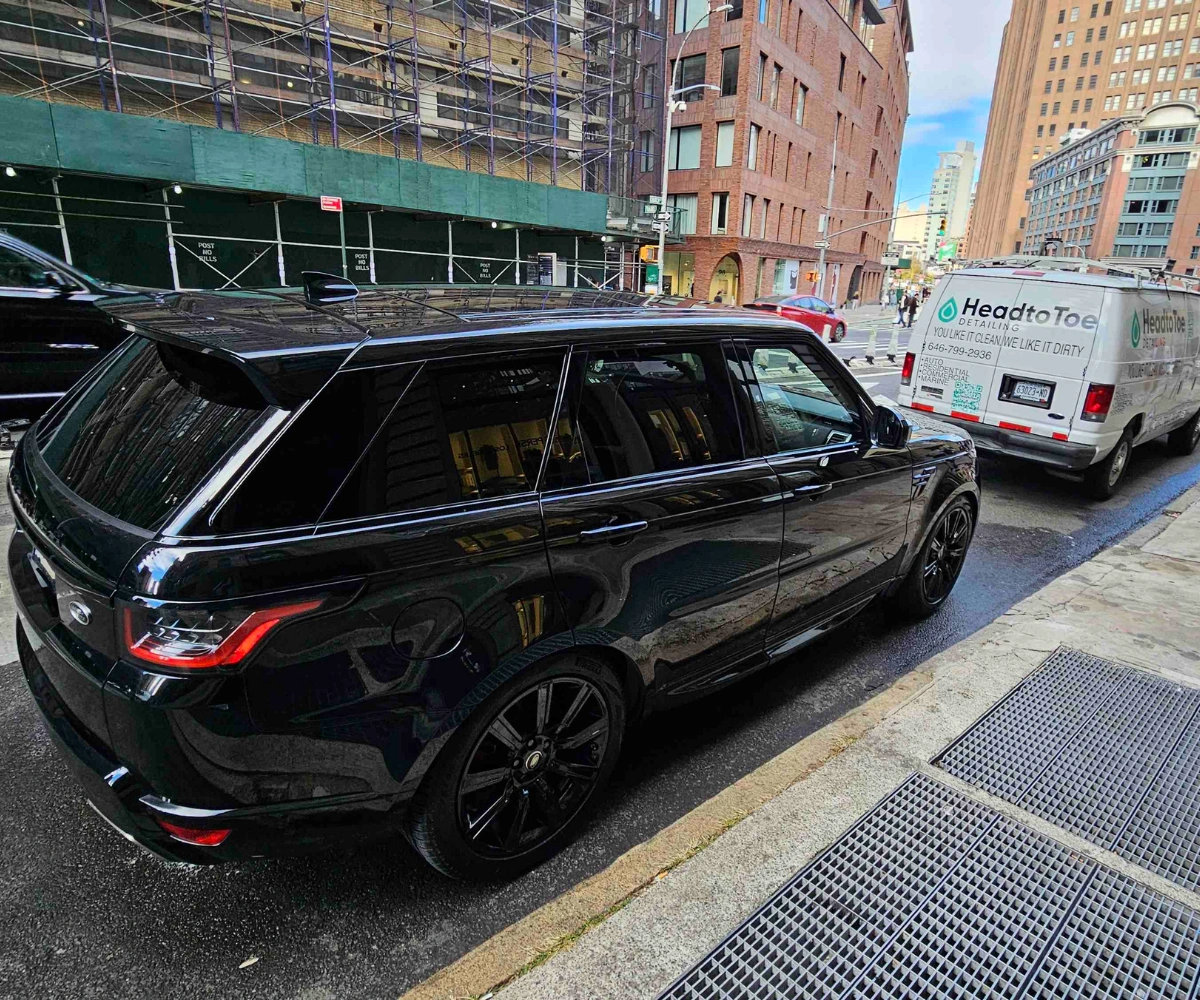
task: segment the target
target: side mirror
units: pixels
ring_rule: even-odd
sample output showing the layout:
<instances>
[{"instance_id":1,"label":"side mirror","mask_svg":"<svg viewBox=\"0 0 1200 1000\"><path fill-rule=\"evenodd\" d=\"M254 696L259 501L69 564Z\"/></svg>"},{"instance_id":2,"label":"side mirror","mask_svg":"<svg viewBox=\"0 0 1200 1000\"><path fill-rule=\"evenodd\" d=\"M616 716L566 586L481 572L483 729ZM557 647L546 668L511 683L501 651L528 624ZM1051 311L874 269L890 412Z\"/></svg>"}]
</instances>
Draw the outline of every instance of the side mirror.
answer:
<instances>
[{"instance_id":1,"label":"side mirror","mask_svg":"<svg viewBox=\"0 0 1200 1000\"><path fill-rule=\"evenodd\" d=\"M876 404L874 423L874 437L879 446L888 448L899 449L907 447L911 434L913 424L896 408L886 404Z\"/></svg>"},{"instance_id":2,"label":"side mirror","mask_svg":"<svg viewBox=\"0 0 1200 1000\"><path fill-rule=\"evenodd\" d=\"M359 290L355 284L347 279L331 274L312 271L303 271L302 276L305 299L309 305L323 305L354 300L359 296Z\"/></svg>"},{"instance_id":3,"label":"side mirror","mask_svg":"<svg viewBox=\"0 0 1200 1000\"><path fill-rule=\"evenodd\" d=\"M55 270L49 269L44 271L45 287L56 289L61 295L65 295L74 290L76 286L63 275Z\"/></svg>"}]
</instances>

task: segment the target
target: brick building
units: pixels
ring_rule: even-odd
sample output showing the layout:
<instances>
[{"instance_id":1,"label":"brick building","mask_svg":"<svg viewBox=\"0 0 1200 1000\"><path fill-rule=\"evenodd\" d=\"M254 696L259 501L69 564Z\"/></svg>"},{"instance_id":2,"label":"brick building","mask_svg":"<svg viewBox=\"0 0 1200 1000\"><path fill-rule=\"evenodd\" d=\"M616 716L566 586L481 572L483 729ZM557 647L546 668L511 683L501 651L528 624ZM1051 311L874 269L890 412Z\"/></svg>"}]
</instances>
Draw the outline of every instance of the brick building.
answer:
<instances>
[{"instance_id":1,"label":"brick building","mask_svg":"<svg viewBox=\"0 0 1200 1000\"><path fill-rule=\"evenodd\" d=\"M1196 103L1200 86L1200 17L1192 0L1015 0L1004 33L984 149L972 243L973 256L993 256L1018 252L1025 242L1031 169L1059 147L1062 137L1077 128L1095 129L1110 120L1176 101Z\"/></svg>"},{"instance_id":2,"label":"brick building","mask_svg":"<svg viewBox=\"0 0 1200 1000\"><path fill-rule=\"evenodd\" d=\"M679 59L679 86L707 83L718 89L687 93L688 107L673 118L668 157L670 204L680 217L684 243L667 250L663 274L672 292L745 303L759 295L814 290L808 275L817 269L819 228L828 190L835 134L838 140L835 187L829 232L835 233L887 214L892 207L908 100L907 54L913 50L907 0L747 0L705 22L706 0L673 0L670 11L669 68ZM827 254L825 297L842 303L858 290L864 302L879 298L883 273L880 258L887 242L888 223L835 237ZM658 152L644 144L640 168L654 172ZM699 25L680 53L684 31Z\"/></svg>"}]
</instances>

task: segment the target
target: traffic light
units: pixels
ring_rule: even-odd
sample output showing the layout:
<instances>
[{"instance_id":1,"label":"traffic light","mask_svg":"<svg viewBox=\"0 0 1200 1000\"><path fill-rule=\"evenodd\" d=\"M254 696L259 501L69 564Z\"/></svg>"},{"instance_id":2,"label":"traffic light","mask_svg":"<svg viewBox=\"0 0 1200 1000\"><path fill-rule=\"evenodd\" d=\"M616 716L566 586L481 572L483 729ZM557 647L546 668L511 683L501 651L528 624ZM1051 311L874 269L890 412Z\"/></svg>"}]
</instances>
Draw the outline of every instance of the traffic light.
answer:
<instances>
[{"instance_id":1,"label":"traffic light","mask_svg":"<svg viewBox=\"0 0 1200 1000\"><path fill-rule=\"evenodd\" d=\"M937 236L945 236L947 231L947 219L944 217L942 217L939 222L939 226Z\"/></svg>"},{"instance_id":2,"label":"traffic light","mask_svg":"<svg viewBox=\"0 0 1200 1000\"><path fill-rule=\"evenodd\" d=\"M657 246L651 245L645 245L640 248L639 253L639 260L644 263L657 263L658 250Z\"/></svg>"}]
</instances>

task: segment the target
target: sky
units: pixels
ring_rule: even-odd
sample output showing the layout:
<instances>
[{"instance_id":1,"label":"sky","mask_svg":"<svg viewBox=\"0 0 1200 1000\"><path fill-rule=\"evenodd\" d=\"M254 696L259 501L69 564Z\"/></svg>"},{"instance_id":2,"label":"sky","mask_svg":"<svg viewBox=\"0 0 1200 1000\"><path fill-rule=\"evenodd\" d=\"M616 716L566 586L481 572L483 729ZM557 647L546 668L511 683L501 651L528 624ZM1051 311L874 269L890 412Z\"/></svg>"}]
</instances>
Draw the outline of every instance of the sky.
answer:
<instances>
[{"instance_id":1,"label":"sky","mask_svg":"<svg viewBox=\"0 0 1200 1000\"><path fill-rule=\"evenodd\" d=\"M1001 38L1011 7L1011 0L909 0L915 50L910 56L910 110L900 164L897 197L914 208L926 200L938 152L952 149L959 139L974 140L977 153L982 151Z\"/></svg>"}]
</instances>

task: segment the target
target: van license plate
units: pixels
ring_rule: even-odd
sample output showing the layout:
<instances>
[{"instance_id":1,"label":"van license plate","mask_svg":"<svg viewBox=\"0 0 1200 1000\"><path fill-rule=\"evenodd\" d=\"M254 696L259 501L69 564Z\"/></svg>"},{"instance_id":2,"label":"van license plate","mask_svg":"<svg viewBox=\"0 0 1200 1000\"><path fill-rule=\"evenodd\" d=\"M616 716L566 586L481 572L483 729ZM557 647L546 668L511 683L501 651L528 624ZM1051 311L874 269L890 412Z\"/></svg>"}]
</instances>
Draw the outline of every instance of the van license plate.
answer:
<instances>
[{"instance_id":1,"label":"van license plate","mask_svg":"<svg viewBox=\"0 0 1200 1000\"><path fill-rule=\"evenodd\" d=\"M1044 383L1025 381L1016 381L1011 388L1011 397L1014 401L1027 402L1037 404L1046 404L1050 399L1052 386Z\"/></svg>"}]
</instances>

